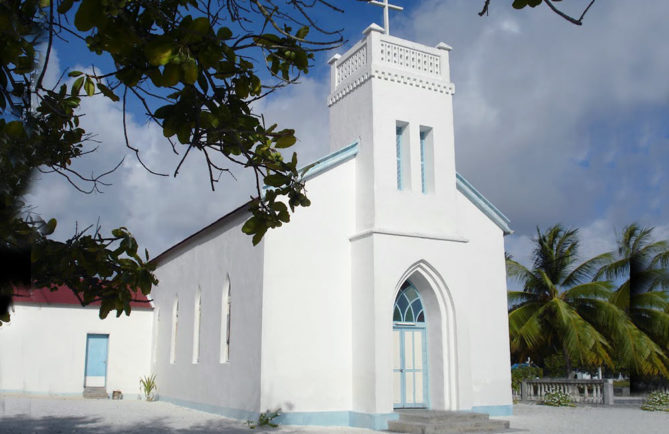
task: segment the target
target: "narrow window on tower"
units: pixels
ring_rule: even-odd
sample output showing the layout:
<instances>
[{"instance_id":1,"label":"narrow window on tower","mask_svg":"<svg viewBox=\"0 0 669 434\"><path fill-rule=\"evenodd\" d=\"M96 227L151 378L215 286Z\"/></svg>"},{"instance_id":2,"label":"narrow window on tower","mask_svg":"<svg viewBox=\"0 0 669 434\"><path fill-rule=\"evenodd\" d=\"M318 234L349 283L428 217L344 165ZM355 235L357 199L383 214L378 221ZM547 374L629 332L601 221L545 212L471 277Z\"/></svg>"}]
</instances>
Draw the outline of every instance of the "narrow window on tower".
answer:
<instances>
[{"instance_id":1,"label":"narrow window on tower","mask_svg":"<svg viewBox=\"0 0 669 434\"><path fill-rule=\"evenodd\" d=\"M407 122L396 121L396 166L397 188L399 190L407 190L411 188L410 175L409 129Z\"/></svg>"},{"instance_id":2,"label":"narrow window on tower","mask_svg":"<svg viewBox=\"0 0 669 434\"><path fill-rule=\"evenodd\" d=\"M172 313L172 325L170 347L170 363L173 364L175 363L176 353L176 347L178 327L178 310L179 306L178 301L178 295L174 301Z\"/></svg>"},{"instance_id":3,"label":"narrow window on tower","mask_svg":"<svg viewBox=\"0 0 669 434\"><path fill-rule=\"evenodd\" d=\"M434 156L433 135L432 128L424 126L420 126L420 145L421 179L421 189L422 193L430 193L434 191Z\"/></svg>"},{"instance_id":4,"label":"narrow window on tower","mask_svg":"<svg viewBox=\"0 0 669 434\"><path fill-rule=\"evenodd\" d=\"M199 286L198 286L195 297L194 308L193 341L193 346L192 363L196 364L199 362L200 348L200 334L201 312L201 290Z\"/></svg>"}]
</instances>

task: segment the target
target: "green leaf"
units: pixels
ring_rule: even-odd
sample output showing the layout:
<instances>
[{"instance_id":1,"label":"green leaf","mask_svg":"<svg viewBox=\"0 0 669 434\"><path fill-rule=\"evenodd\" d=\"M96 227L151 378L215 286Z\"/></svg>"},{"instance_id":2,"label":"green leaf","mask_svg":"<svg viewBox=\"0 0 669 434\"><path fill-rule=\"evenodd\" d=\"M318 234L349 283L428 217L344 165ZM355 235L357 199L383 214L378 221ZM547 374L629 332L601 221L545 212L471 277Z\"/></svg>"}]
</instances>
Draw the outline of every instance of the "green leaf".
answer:
<instances>
[{"instance_id":1,"label":"green leaf","mask_svg":"<svg viewBox=\"0 0 669 434\"><path fill-rule=\"evenodd\" d=\"M84 89L86 93L88 96L92 96L95 92L95 85L93 81L90 77L87 77L84 85Z\"/></svg>"},{"instance_id":2,"label":"green leaf","mask_svg":"<svg viewBox=\"0 0 669 434\"><path fill-rule=\"evenodd\" d=\"M296 37L299 39L303 39L308 35L310 28L307 26L303 26L303 27L299 29L296 33Z\"/></svg>"},{"instance_id":3,"label":"green leaf","mask_svg":"<svg viewBox=\"0 0 669 434\"><path fill-rule=\"evenodd\" d=\"M120 99L113 91L106 86L100 83L99 82L97 86L104 96L110 99L115 102L119 101Z\"/></svg>"},{"instance_id":4,"label":"green leaf","mask_svg":"<svg viewBox=\"0 0 669 434\"><path fill-rule=\"evenodd\" d=\"M22 137L24 134L24 127L21 121L13 121L6 124L4 129L5 129L6 134L7 134L12 137L17 138Z\"/></svg>"},{"instance_id":5,"label":"green leaf","mask_svg":"<svg viewBox=\"0 0 669 434\"><path fill-rule=\"evenodd\" d=\"M246 221L242 228L242 232L243 232L247 234L251 234L255 233L257 226L257 217L253 216Z\"/></svg>"},{"instance_id":6,"label":"green leaf","mask_svg":"<svg viewBox=\"0 0 669 434\"><path fill-rule=\"evenodd\" d=\"M81 88L84 82L85 77L78 77L74 82L71 89L71 95L74 96L78 96Z\"/></svg>"},{"instance_id":7,"label":"green leaf","mask_svg":"<svg viewBox=\"0 0 669 434\"><path fill-rule=\"evenodd\" d=\"M183 82L186 84L193 84L197 81L198 75L198 68L197 64L193 59L189 59L188 61L182 64L183 78Z\"/></svg>"},{"instance_id":8,"label":"green leaf","mask_svg":"<svg viewBox=\"0 0 669 434\"><path fill-rule=\"evenodd\" d=\"M283 185L289 181L289 178L281 174L276 173L272 174L271 174L264 177L264 183L269 186L274 187L279 187Z\"/></svg>"},{"instance_id":9,"label":"green leaf","mask_svg":"<svg viewBox=\"0 0 669 434\"><path fill-rule=\"evenodd\" d=\"M70 10L73 4L74 0L61 0L61 1L58 6L57 10L59 14L64 14Z\"/></svg>"},{"instance_id":10,"label":"green leaf","mask_svg":"<svg viewBox=\"0 0 669 434\"><path fill-rule=\"evenodd\" d=\"M72 71L67 75L70 77L77 77L83 74L83 72L79 71Z\"/></svg>"},{"instance_id":11,"label":"green leaf","mask_svg":"<svg viewBox=\"0 0 669 434\"><path fill-rule=\"evenodd\" d=\"M231 38L233 34L231 30L227 27L221 27L217 32L217 37L220 39L226 40Z\"/></svg>"},{"instance_id":12,"label":"green leaf","mask_svg":"<svg viewBox=\"0 0 669 434\"><path fill-rule=\"evenodd\" d=\"M208 18L204 17L201 17L194 20L193 21L190 27L191 31L192 31L201 35L205 35L209 31L210 27L210 23Z\"/></svg>"},{"instance_id":13,"label":"green leaf","mask_svg":"<svg viewBox=\"0 0 669 434\"><path fill-rule=\"evenodd\" d=\"M172 44L163 40L155 40L148 43L146 46L144 51L150 64L154 66L159 66L167 64L172 54L173 48Z\"/></svg>"},{"instance_id":14,"label":"green leaf","mask_svg":"<svg viewBox=\"0 0 669 434\"><path fill-rule=\"evenodd\" d=\"M57 221L55 218L51 218L46 224L44 228L44 235L48 235L52 234L55 230L57 225Z\"/></svg>"},{"instance_id":15,"label":"green leaf","mask_svg":"<svg viewBox=\"0 0 669 434\"><path fill-rule=\"evenodd\" d=\"M97 15L101 13L99 1L93 0L83 0L81 5L76 13L74 22L77 29L83 32L87 31L93 28L95 24Z\"/></svg>"},{"instance_id":16,"label":"green leaf","mask_svg":"<svg viewBox=\"0 0 669 434\"><path fill-rule=\"evenodd\" d=\"M279 148L286 148L291 146L295 144L297 140L295 136L291 135L286 135L280 137L276 139L276 147Z\"/></svg>"},{"instance_id":17,"label":"green leaf","mask_svg":"<svg viewBox=\"0 0 669 434\"><path fill-rule=\"evenodd\" d=\"M163 82L164 86L170 87L176 85L179 81L181 77L181 70L180 65L173 63L169 63L164 67L163 76Z\"/></svg>"},{"instance_id":18,"label":"green leaf","mask_svg":"<svg viewBox=\"0 0 669 434\"><path fill-rule=\"evenodd\" d=\"M263 226L258 229L258 230L254 235L252 239L252 242L254 246L258 244L262 239L267 230L267 226Z\"/></svg>"}]
</instances>

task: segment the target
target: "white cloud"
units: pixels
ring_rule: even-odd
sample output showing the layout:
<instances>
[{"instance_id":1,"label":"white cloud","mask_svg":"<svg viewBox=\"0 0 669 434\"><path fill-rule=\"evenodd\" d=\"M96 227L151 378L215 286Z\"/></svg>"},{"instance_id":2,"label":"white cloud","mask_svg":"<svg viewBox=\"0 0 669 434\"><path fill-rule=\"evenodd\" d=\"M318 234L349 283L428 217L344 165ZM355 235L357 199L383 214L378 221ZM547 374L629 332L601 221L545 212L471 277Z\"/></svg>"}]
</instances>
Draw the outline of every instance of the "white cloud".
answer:
<instances>
[{"instance_id":1,"label":"white cloud","mask_svg":"<svg viewBox=\"0 0 669 434\"><path fill-rule=\"evenodd\" d=\"M580 28L567 23L542 7L518 12L504 2L494 4L487 18L476 15L483 2L426 0L411 8L412 14L395 14L392 32L430 45L443 41L454 47L451 57L452 77L457 86L455 104L457 168L511 218L516 235L507 238L507 249L518 259L526 260L536 226L546 227L556 223L581 227L584 253L603 250L615 240L610 230L635 221L659 227L657 232L667 234L669 183L666 167L669 156L669 129L665 126L669 110L669 43L669 27L665 23L669 4L659 0L643 2L597 2ZM102 195L82 196L56 176L45 177L34 186L33 202L45 216L58 216L63 237L71 233L76 219L83 224L95 223L99 216L106 229L126 224L154 255L245 201L251 193L248 176L236 172L240 182L224 178L215 193L210 192L205 166L199 157L190 157L177 179L149 176L124 146L118 106L97 98L90 102L84 124L94 128L101 145L96 157L83 163L84 170L108 168L125 155L124 165L109 178L114 183ZM265 114L266 121L294 128L300 141L295 145L303 165L329 152L326 96L329 78L306 78L301 85L290 87L255 105L256 110ZM143 159L155 170L173 172L178 160L155 126L145 125L142 118L130 118L129 129L133 142L141 145ZM59 76L57 57L46 75L53 81ZM357 40L361 27L348 31ZM373 7L368 16L379 19ZM325 63L326 54L315 61Z\"/></svg>"}]
</instances>

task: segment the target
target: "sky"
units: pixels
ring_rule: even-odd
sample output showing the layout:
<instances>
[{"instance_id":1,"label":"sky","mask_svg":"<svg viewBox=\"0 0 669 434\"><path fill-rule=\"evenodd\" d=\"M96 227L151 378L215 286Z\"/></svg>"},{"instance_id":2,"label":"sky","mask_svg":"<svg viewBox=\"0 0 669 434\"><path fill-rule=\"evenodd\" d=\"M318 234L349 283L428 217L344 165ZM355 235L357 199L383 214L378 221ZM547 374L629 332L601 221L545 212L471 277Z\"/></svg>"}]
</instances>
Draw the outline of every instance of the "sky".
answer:
<instances>
[{"instance_id":1,"label":"sky","mask_svg":"<svg viewBox=\"0 0 669 434\"><path fill-rule=\"evenodd\" d=\"M628 1L597 1L585 17L583 27L567 23L544 6L515 11L508 2L492 2L488 17L477 16L484 0L394 0L406 10L391 13L392 35L433 46L442 41L453 47L450 58L452 79L456 86L454 105L456 169L510 219L514 234L505 237L506 250L527 266L536 232L558 223L579 229L583 259L614 249L616 236L624 226L633 222L655 227L656 238L669 239L669 53L668 3L664 0ZM65 239L78 229L99 223L104 231L126 225L153 257L248 200L252 192L249 175L236 170L235 178L224 175L215 192L211 192L203 160L191 157L177 177L159 177L148 174L123 144L120 106L98 97L84 101L82 125L94 133L98 150L75 164L85 173L107 170L123 159L122 167L106 179L111 183L101 194L82 195L59 176L39 174L27 199L36 213L59 220L56 236ZM382 9L350 0L336 2L346 10L345 14L319 14L319 25L343 29L348 43L334 51L317 55L312 70L298 85L287 88L256 105L255 110L282 127L295 128L299 141L295 148L302 164L311 162L328 153L328 116L326 99L329 88L329 71L325 61L335 52L343 53L362 37L361 31L373 22L383 24ZM148 124L139 111L128 119L130 139L141 148L142 159L154 170L172 173L178 161L156 126ZM55 50L46 76L53 83L66 67L82 68L83 54L60 44ZM577 16L588 1L572 0L558 4Z\"/></svg>"}]
</instances>

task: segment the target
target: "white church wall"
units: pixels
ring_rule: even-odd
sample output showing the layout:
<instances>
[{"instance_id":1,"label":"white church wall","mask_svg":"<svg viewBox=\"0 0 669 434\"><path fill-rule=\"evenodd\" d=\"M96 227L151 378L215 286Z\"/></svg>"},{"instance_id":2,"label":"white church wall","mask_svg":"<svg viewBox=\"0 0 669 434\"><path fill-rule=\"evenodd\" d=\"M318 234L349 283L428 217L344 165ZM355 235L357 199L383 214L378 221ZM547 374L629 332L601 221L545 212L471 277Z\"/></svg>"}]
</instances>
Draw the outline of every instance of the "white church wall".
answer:
<instances>
[{"instance_id":1,"label":"white church wall","mask_svg":"<svg viewBox=\"0 0 669 434\"><path fill-rule=\"evenodd\" d=\"M213 225L160 257L156 274L160 282L152 293L159 310L157 341L155 346L154 367L158 383L160 399L241 419L252 418L258 413L260 400L260 353L262 294L263 242L254 248L249 237L241 232L241 227L248 216L246 209L240 209L220 222ZM226 330L226 284L228 277L230 286L230 332L229 361L225 361L225 353L220 347L226 342L223 334ZM193 358L194 340L199 334L194 333L196 297L199 289L200 305L199 356ZM173 304L178 298L178 315L174 363L170 362L172 335Z\"/></svg>"},{"instance_id":2,"label":"white church wall","mask_svg":"<svg viewBox=\"0 0 669 434\"><path fill-rule=\"evenodd\" d=\"M358 207L356 228L358 233L374 228L389 231L408 233L451 234L455 228L455 213L449 205L455 202L452 98L453 90L449 73L449 48L445 44L429 47L381 33L381 29L373 26L364 31L365 38L342 56L335 56L330 60L332 81L329 100L330 110L331 148L336 149L346 145L349 140L359 138L357 202ZM404 166L402 188L398 189L396 141L396 127L399 123L409 129L402 141L408 141L402 160ZM426 180L430 184L426 195L422 193L420 130L431 130L430 139L432 145L425 154L429 173ZM414 217L415 210L420 210L423 217L419 222ZM429 170L432 165L440 170Z\"/></svg>"},{"instance_id":3,"label":"white church wall","mask_svg":"<svg viewBox=\"0 0 669 434\"><path fill-rule=\"evenodd\" d=\"M351 303L350 244L348 238L354 227L354 210L356 159L350 159L309 180L305 186L312 203L310 207L297 210L288 225L279 230L269 231L265 237L262 355L262 392L261 411L280 407L286 414L282 423L348 424L348 412L351 408ZM324 412L328 412L328 420L323 419Z\"/></svg>"},{"instance_id":4,"label":"white church wall","mask_svg":"<svg viewBox=\"0 0 669 434\"><path fill-rule=\"evenodd\" d=\"M393 81L373 80L375 112L374 129L375 206L374 227L397 231L430 234L451 234L455 229L455 216L453 207L447 205L454 203L455 185L453 181L455 174L453 147L452 110L451 96L431 90L410 86ZM420 127L431 127L434 144L434 160L424 162L440 168L435 171L433 190L423 194L421 184ZM404 160L409 159L410 171L410 180L403 179L403 190L398 190L397 182L396 122L406 123L409 133L402 140L408 139L410 152L401 156Z\"/></svg>"},{"instance_id":5,"label":"white church wall","mask_svg":"<svg viewBox=\"0 0 669 434\"><path fill-rule=\"evenodd\" d=\"M84 380L87 334L109 334L106 391L121 390L127 399L139 394L139 378L150 374L151 336L153 312L148 310L134 309L129 317L124 315L118 318L111 314L104 320L100 320L97 307L81 307L29 305L17 304L10 323L0 326L0 391L44 394L81 396L84 389Z\"/></svg>"},{"instance_id":6,"label":"white church wall","mask_svg":"<svg viewBox=\"0 0 669 434\"><path fill-rule=\"evenodd\" d=\"M509 411L507 407L512 405L510 367L510 354L508 326L506 275L504 256L504 243L502 231L471 202L458 191L457 199L458 221L464 236L470 241L465 245L470 307L471 372L474 408L489 406L491 412Z\"/></svg>"}]
</instances>

